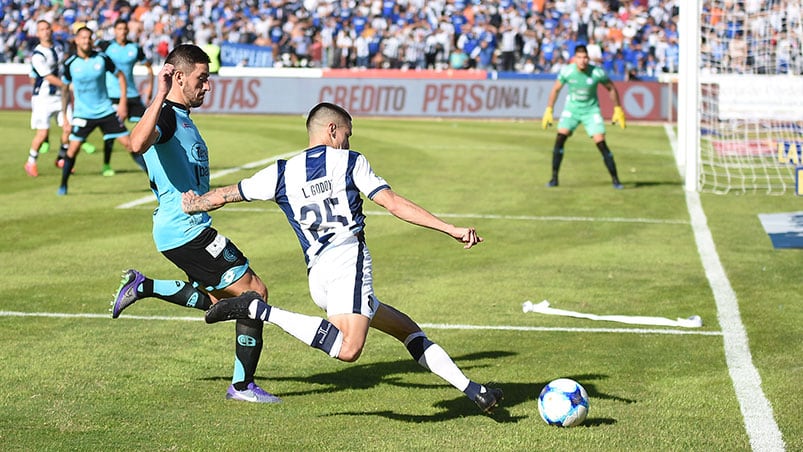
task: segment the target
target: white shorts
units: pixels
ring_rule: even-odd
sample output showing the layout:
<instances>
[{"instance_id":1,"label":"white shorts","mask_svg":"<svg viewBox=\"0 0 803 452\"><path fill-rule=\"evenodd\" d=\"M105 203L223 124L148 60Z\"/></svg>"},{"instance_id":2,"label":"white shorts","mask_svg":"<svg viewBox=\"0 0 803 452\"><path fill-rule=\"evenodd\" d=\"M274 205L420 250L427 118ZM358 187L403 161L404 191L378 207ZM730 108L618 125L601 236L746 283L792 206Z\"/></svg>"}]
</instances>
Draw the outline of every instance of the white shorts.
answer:
<instances>
[{"instance_id":1,"label":"white shorts","mask_svg":"<svg viewBox=\"0 0 803 452\"><path fill-rule=\"evenodd\" d=\"M44 96L32 96L31 101L32 114L31 115L31 128L37 130L49 129L51 118L56 117L58 124L61 128L64 124L64 119L61 113L62 105L62 100L61 96L56 96L46 95Z\"/></svg>"},{"instance_id":2,"label":"white shorts","mask_svg":"<svg viewBox=\"0 0 803 452\"><path fill-rule=\"evenodd\" d=\"M379 300L375 297L372 282L372 259L366 244L355 236L339 244L327 247L319 256L309 273L308 278L310 293L316 305L325 310L328 316L343 314L360 314L372 319L379 306Z\"/></svg>"}]
</instances>

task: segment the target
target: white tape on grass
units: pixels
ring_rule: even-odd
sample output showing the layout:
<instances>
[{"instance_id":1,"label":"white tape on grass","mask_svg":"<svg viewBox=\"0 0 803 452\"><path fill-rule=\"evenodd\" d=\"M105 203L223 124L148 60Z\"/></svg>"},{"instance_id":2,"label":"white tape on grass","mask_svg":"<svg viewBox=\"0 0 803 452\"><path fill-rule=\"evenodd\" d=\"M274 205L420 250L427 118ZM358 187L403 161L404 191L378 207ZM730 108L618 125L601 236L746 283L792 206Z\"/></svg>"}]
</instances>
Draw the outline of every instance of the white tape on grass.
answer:
<instances>
[{"instance_id":1,"label":"white tape on grass","mask_svg":"<svg viewBox=\"0 0 803 452\"><path fill-rule=\"evenodd\" d=\"M539 303L533 303L528 300L523 303L522 308L524 313L532 312L541 314L563 316L587 319L598 321L608 321L629 324L659 326L671 326L687 328L698 328L702 326L702 320L699 316L695 315L685 318L678 318L675 320L663 317L647 316L621 315L600 315L553 308L548 300L544 300Z\"/></svg>"}]
</instances>

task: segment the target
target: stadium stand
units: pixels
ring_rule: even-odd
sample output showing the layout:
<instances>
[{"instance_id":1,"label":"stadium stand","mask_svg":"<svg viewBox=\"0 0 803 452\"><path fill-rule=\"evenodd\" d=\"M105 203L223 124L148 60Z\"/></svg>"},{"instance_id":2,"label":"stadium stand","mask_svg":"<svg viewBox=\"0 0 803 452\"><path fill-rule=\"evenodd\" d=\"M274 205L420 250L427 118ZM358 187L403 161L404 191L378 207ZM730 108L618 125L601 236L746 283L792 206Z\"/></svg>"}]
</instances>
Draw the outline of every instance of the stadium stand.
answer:
<instances>
[{"instance_id":1,"label":"stadium stand","mask_svg":"<svg viewBox=\"0 0 803 452\"><path fill-rule=\"evenodd\" d=\"M0 0L0 62L27 62L35 42L35 22L43 18L53 23L56 39L68 40L74 27L84 24L97 31L98 38L111 39L113 22L119 18L131 19L132 38L137 39L153 62L158 65L175 45L190 41L202 46L232 44L270 49L265 65L284 67L444 69L448 67L453 53L458 47L468 58L463 68L553 74L569 61L577 44L587 44L594 63L603 65L613 79L653 79L660 74L677 72L679 53L677 23L681 0L437 0L433 1L415 0L241 0L94 0ZM798 0L712 0L703 2L703 14L713 23L728 9L751 9L766 2L775 14L768 26L792 31L791 46L800 52L803 35L800 26L800 5ZM716 30L721 36L719 44L727 48L734 36L733 27L752 28L760 24L722 24ZM745 51L749 56L752 43L748 42ZM799 71L800 64L790 66Z\"/></svg>"}]
</instances>

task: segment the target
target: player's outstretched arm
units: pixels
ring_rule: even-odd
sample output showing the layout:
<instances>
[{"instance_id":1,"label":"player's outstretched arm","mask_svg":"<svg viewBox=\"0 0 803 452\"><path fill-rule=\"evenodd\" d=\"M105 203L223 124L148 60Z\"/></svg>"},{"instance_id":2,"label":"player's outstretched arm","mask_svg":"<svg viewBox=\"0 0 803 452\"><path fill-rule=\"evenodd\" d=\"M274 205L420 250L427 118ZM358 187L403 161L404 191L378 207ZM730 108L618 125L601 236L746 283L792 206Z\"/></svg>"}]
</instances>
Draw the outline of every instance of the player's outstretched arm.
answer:
<instances>
[{"instance_id":1,"label":"player's outstretched arm","mask_svg":"<svg viewBox=\"0 0 803 452\"><path fill-rule=\"evenodd\" d=\"M457 227L444 221L420 206L389 189L385 189L374 195L373 201L386 209L392 214L398 218L413 224L443 232L464 244L464 248L468 249L484 240L478 235L473 227Z\"/></svg>"},{"instance_id":2,"label":"player's outstretched arm","mask_svg":"<svg viewBox=\"0 0 803 452\"><path fill-rule=\"evenodd\" d=\"M191 190L182 194L182 207L185 213L192 214L211 211L218 209L229 203L244 201L244 199L241 195L237 184L227 186L214 189L202 195L199 195Z\"/></svg>"}]
</instances>

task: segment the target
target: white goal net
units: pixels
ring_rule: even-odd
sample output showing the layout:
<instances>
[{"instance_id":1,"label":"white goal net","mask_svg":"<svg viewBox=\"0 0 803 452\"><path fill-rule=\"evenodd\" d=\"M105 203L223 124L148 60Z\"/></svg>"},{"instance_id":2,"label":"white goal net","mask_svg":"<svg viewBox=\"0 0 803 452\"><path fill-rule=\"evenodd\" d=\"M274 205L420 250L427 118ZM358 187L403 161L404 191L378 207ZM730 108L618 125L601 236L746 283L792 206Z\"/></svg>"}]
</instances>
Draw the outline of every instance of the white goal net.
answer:
<instances>
[{"instance_id":1,"label":"white goal net","mask_svg":"<svg viewBox=\"0 0 803 452\"><path fill-rule=\"evenodd\" d=\"M801 0L713 0L703 2L699 25L699 52L697 80L699 113L697 127L700 145L697 163L697 190L719 193L731 192L781 194L796 192L796 177L803 169L803 33Z\"/></svg>"}]
</instances>

